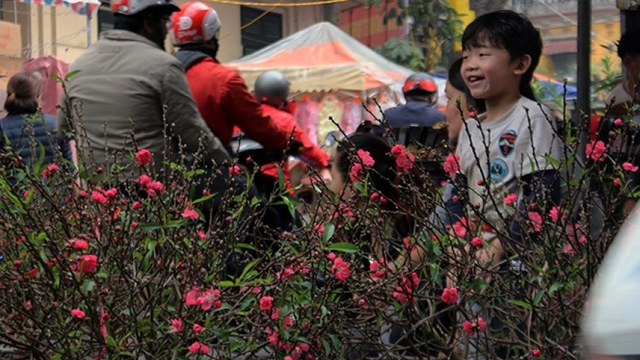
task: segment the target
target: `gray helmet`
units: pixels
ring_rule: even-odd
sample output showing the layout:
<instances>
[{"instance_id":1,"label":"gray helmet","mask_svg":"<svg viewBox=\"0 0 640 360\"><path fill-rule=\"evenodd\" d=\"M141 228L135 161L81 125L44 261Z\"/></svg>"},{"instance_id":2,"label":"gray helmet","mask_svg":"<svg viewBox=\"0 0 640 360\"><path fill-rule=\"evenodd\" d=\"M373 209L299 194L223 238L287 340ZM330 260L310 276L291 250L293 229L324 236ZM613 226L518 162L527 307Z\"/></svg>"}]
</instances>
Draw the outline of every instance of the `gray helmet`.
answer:
<instances>
[{"instance_id":1,"label":"gray helmet","mask_svg":"<svg viewBox=\"0 0 640 360\"><path fill-rule=\"evenodd\" d=\"M255 94L256 100L260 103L266 103L277 107L283 104L287 100L290 90L290 84L285 74L279 71L271 70L263 73L258 77L255 83Z\"/></svg>"}]
</instances>

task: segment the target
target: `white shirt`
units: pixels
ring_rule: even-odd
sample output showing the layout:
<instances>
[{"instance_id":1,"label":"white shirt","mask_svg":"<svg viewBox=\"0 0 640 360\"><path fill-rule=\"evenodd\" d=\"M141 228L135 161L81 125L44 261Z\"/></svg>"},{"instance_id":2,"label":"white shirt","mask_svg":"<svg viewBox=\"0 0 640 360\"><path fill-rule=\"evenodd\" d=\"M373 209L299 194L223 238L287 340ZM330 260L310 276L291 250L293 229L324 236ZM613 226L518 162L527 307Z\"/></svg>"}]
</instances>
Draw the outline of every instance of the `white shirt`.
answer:
<instances>
[{"instance_id":1,"label":"white shirt","mask_svg":"<svg viewBox=\"0 0 640 360\"><path fill-rule=\"evenodd\" d=\"M513 212L511 207L504 206L504 198L514 192L520 199L517 179L528 174L553 168L551 163L547 160L547 156L557 159L561 159L561 150L562 140L557 136L555 119L548 108L522 96L513 107L499 119L486 123L481 123L474 119L467 120L461 132L456 151L460 158L460 170L467 178L469 201L470 206L478 205L478 212L470 211L471 220L482 220L500 229L505 225L503 220ZM489 184L478 184L480 180Z\"/></svg>"}]
</instances>

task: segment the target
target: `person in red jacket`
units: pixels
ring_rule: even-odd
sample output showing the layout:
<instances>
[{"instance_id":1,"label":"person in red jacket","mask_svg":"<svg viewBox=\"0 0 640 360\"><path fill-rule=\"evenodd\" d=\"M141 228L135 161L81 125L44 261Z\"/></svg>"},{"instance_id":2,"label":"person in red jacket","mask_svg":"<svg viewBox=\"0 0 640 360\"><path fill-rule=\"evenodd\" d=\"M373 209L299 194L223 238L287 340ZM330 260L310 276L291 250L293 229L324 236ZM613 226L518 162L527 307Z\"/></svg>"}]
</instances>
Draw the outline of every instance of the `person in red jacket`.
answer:
<instances>
[{"instance_id":1,"label":"person in red jacket","mask_svg":"<svg viewBox=\"0 0 640 360\"><path fill-rule=\"evenodd\" d=\"M258 142L267 149L276 150L284 149L288 142L288 134L283 132L269 116L263 115L259 105L248 90L245 82L237 70L221 65L216 58L219 46L218 39L221 23L216 11L202 2L187 2L181 6L179 11L172 15L171 34L172 43L181 48L175 55L183 65L190 88L201 115L215 135L219 138L224 146L228 146L233 134L234 126L238 126L248 138Z\"/></svg>"},{"instance_id":2,"label":"person in red jacket","mask_svg":"<svg viewBox=\"0 0 640 360\"><path fill-rule=\"evenodd\" d=\"M326 184L331 178L329 167L329 155L316 145L298 123L293 115L285 110L287 106L287 99L290 89L290 85L286 75L278 71L268 71L261 74L257 79L255 85L255 98L260 103L264 115L274 120L280 130L289 134L290 139L301 144L297 156L318 171L322 179ZM284 177L285 185L291 190L291 181L288 161L280 163L273 163L262 166L257 182L263 183L261 191L269 193L277 192L279 175L278 167L281 166ZM281 214L282 221L281 226L287 227L286 221L291 221L289 209L285 205L275 209Z\"/></svg>"},{"instance_id":3,"label":"person in red jacket","mask_svg":"<svg viewBox=\"0 0 640 360\"><path fill-rule=\"evenodd\" d=\"M261 74L257 79L255 85L255 95L256 99L261 105L263 114L273 119L280 130L288 134L291 140L296 141L302 145L297 156L319 171L323 179L326 180L330 178L328 167L329 155L313 142L309 136L299 125L293 115L285 110L287 107L287 99L289 92L289 82L285 74L279 71L268 71ZM278 179L278 169L279 163L271 163L261 167L262 172L274 178ZM290 182L289 167L286 161L282 164L282 168L286 182Z\"/></svg>"}]
</instances>

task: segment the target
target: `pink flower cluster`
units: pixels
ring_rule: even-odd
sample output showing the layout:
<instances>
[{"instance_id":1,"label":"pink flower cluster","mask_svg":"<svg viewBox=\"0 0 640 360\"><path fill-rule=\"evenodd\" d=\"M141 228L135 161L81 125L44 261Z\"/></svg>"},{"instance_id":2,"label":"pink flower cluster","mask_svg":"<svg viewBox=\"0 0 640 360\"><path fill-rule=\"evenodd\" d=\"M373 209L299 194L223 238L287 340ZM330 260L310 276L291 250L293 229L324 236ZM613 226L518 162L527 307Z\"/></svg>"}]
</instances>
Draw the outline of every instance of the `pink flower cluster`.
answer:
<instances>
[{"instance_id":1,"label":"pink flower cluster","mask_svg":"<svg viewBox=\"0 0 640 360\"><path fill-rule=\"evenodd\" d=\"M97 255L93 255L89 254L90 255L84 255L80 256L80 258L77 263L77 270L82 273L88 274L89 273L94 273L97 267L98 259Z\"/></svg>"},{"instance_id":2,"label":"pink flower cluster","mask_svg":"<svg viewBox=\"0 0 640 360\"><path fill-rule=\"evenodd\" d=\"M207 346L197 341L191 344L188 348L191 353L196 354L207 354L210 352L210 348Z\"/></svg>"},{"instance_id":3,"label":"pink flower cluster","mask_svg":"<svg viewBox=\"0 0 640 360\"><path fill-rule=\"evenodd\" d=\"M44 171L43 169L42 175L44 178L48 178L49 177L54 176L58 168L58 166L54 163L52 164L50 164Z\"/></svg>"},{"instance_id":4,"label":"pink flower cluster","mask_svg":"<svg viewBox=\"0 0 640 360\"><path fill-rule=\"evenodd\" d=\"M188 291L185 295L185 304L188 306L200 306L203 311L208 311L212 308L219 308L223 305L220 299L220 291L216 289L210 288L205 290L195 287Z\"/></svg>"},{"instance_id":5,"label":"pink flower cluster","mask_svg":"<svg viewBox=\"0 0 640 360\"><path fill-rule=\"evenodd\" d=\"M413 154L407 153L406 148L400 144L395 144L391 150L391 153L396 156L396 164L398 171L402 172L407 173L414 167L415 157Z\"/></svg>"},{"instance_id":6,"label":"pink flower cluster","mask_svg":"<svg viewBox=\"0 0 640 360\"><path fill-rule=\"evenodd\" d=\"M462 324L462 328L464 332L468 333L471 337L472 336L474 335L476 331L480 333L480 332L484 332L486 329L486 323L481 316L476 319L471 321L466 321Z\"/></svg>"},{"instance_id":7,"label":"pink flower cluster","mask_svg":"<svg viewBox=\"0 0 640 360\"><path fill-rule=\"evenodd\" d=\"M116 197L118 192L117 189L113 188L106 190L104 190L100 187L96 187L96 188L91 194L92 199L97 202L101 204L105 204L110 200L108 199L112 199Z\"/></svg>"},{"instance_id":8,"label":"pink flower cluster","mask_svg":"<svg viewBox=\"0 0 640 360\"><path fill-rule=\"evenodd\" d=\"M157 181L153 181L148 175L144 174L137 179L137 182L142 188L146 190L147 194L152 197L163 192L164 190L164 186L161 182Z\"/></svg>"},{"instance_id":9,"label":"pink flower cluster","mask_svg":"<svg viewBox=\"0 0 640 360\"><path fill-rule=\"evenodd\" d=\"M460 158L458 154L454 153L450 153L445 159L444 163L443 164L443 168L452 179L460 169Z\"/></svg>"},{"instance_id":10,"label":"pink flower cluster","mask_svg":"<svg viewBox=\"0 0 640 360\"><path fill-rule=\"evenodd\" d=\"M152 157L150 151L146 149L141 149L136 153L135 157L137 161L140 166L144 166L150 163L152 159Z\"/></svg>"},{"instance_id":11,"label":"pink flower cluster","mask_svg":"<svg viewBox=\"0 0 640 360\"><path fill-rule=\"evenodd\" d=\"M402 304L413 303L415 300L413 294L415 287L419 285L420 281L418 274L414 272L407 276L403 277L402 285L397 286L392 296Z\"/></svg>"},{"instance_id":12,"label":"pink flower cluster","mask_svg":"<svg viewBox=\"0 0 640 360\"><path fill-rule=\"evenodd\" d=\"M335 254L331 253L327 256L333 263L331 269L332 273L337 280L343 282L347 280L350 275L350 269L348 263L344 261L341 257L337 257Z\"/></svg>"},{"instance_id":13,"label":"pink flower cluster","mask_svg":"<svg viewBox=\"0 0 640 360\"><path fill-rule=\"evenodd\" d=\"M456 304L458 300L458 293L457 288L445 288L441 296L441 300L446 303L449 304Z\"/></svg>"},{"instance_id":14,"label":"pink flower cluster","mask_svg":"<svg viewBox=\"0 0 640 360\"><path fill-rule=\"evenodd\" d=\"M598 140L590 143L586 145L586 153L587 157L594 161L600 161L600 162L604 161L607 150L606 146L603 141Z\"/></svg>"},{"instance_id":15,"label":"pink flower cluster","mask_svg":"<svg viewBox=\"0 0 640 360\"><path fill-rule=\"evenodd\" d=\"M373 280L381 280L385 277L386 273L386 261L382 260L380 262L376 260L373 260L370 264L370 269L371 275L370 275Z\"/></svg>"},{"instance_id":16,"label":"pink flower cluster","mask_svg":"<svg viewBox=\"0 0 640 360\"><path fill-rule=\"evenodd\" d=\"M350 171L349 177L352 182L359 182L362 180L364 173L363 165L367 167L373 167L375 164L375 160L371 156L369 152L361 149L357 150L357 158L352 165Z\"/></svg>"}]
</instances>

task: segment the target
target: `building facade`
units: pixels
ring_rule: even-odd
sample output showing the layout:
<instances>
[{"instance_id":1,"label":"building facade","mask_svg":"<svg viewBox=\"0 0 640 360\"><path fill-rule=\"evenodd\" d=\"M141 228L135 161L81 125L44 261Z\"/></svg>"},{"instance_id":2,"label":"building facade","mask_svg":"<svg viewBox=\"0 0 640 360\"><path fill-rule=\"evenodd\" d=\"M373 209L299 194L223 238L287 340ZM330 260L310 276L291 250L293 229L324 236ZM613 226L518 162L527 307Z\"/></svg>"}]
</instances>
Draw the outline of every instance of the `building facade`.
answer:
<instances>
[{"instance_id":1,"label":"building facade","mask_svg":"<svg viewBox=\"0 0 640 360\"><path fill-rule=\"evenodd\" d=\"M99 33L112 27L113 16L109 9L109 3L104 1L97 14L90 19L85 15L80 15L67 8L20 3L13 0L0 0L0 20L20 24L24 58L52 55L71 63L92 43L98 40ZM313 0L296 7L297 0L282 0L275 7L268 2L252 1L238 1L210 2L221 18L222 24L219 57L222 62L231 61L302 29L325 20L326 10L322 5L312 5ZM177 0L178 5L187 0Z\"/></svg>"}]
</instances>

